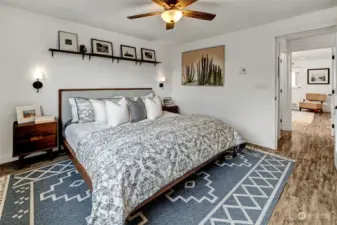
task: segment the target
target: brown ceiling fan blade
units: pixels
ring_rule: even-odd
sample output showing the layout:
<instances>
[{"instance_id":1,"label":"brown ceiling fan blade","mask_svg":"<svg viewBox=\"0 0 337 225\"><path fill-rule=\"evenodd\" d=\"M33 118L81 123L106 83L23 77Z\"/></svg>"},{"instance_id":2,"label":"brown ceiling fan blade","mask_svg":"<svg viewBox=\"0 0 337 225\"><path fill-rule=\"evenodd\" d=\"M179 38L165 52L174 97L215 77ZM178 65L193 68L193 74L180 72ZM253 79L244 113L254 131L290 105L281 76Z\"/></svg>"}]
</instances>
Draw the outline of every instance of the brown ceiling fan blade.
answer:
<instances>
[{"instance_id":1,"label":"brown ceiling fan blade","mask_svg":"<svg viewBox=\"0 0 337 225\"><path fill-rule=\"evenodd\" d=\"M152 0L152 2L153 2L165 8L165 9L169 9L171 7L164 1L166 0Z\"/></svg>"},{"instance_id":2,"label":"brown ceiling fan blade","mask_svg":"<svg viewBox=\"0 0 337 225\"><path fill-rule=\"evenodd\" d=\"M177 8L182 9L198 1L199 0L179 0L179 1L176 5Z\"/></svg>"},{"instance_id":3,"label":"brown ceiling fan blade","mask_svg":"<svg viewBox=\"0 0 337 225\"><path fill-rule=\"evenodd\" d=\"M174 29L175 23L166 23L166 30L169 30Z\"/></svg>"},{"instance_id":4,"label":"brown ceiling fan blade","mask_svg":"<svg viewBox=\"0 0 337 225\"><path fill-rule=\"evenodd\" d=\"M214 14L208 13L196 11L188 10L181 10L184 16L193 18L197 19L208 20L210 21L212 20L217 16Z\"/></svg>"},{"instance_id":5,"label":"brown ceiling fan blade","mask_svg":"<svg viewBox=\"0 0 337 225\"><path fill-rule=\"evenodd\" d=\"M127 17L129 19L136 19L146 17L158 15L159 15L163 12L151 12L153 13L148 13L136 15Z\"/></svg>"}]
</instances>

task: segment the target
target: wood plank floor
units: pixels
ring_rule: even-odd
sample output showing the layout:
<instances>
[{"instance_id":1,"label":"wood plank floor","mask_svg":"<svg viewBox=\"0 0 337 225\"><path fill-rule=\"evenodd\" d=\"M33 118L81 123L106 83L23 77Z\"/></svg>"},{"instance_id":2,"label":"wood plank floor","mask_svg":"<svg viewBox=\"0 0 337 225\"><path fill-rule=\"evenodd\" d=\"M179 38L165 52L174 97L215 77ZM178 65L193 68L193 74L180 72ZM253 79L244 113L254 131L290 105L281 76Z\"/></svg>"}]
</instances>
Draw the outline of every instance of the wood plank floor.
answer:
<instances>
[{"instance_id":1,"label":"wood plank floor","mask_svg":"<svg viewBox=\"0 0 337 225\"><path fill-rule=\"evenodd\" d=\"M309 225L337 225L337 173L334 167L333 149L334 147L333 139L330 132L330 114L316 114L313 123L309 125L297 125L293 127L292 135L286 132L280 143L279 147L276 151L264 150L296 160L294 169L269 222L269 225L288 225L292 224ZM38 163L31 162L25 170L39 167L57 161L65 159L64 155L52 161L41 158ZM22 172L22 170L18 171L11 166L0 166L0 176L15 172Z\"/></svg>"},{"instance_id":2,"label":"wood plank floor","mask_svg":"<svg viewBox=\"0 0 337 225\"><path fill-rule=\"evenodd\" d=\"M269 225L287 225L291 224L320 225L337 225L337 172L334 166L334 141L331 135L331 129L330 114L315 114L314 121L309 125L293 125L293 131L291 136L287 132L285 137L281 140L279 147L274 153L296 160L294 169L285 188L269 222Z\"/></svg>"}]
</instances>

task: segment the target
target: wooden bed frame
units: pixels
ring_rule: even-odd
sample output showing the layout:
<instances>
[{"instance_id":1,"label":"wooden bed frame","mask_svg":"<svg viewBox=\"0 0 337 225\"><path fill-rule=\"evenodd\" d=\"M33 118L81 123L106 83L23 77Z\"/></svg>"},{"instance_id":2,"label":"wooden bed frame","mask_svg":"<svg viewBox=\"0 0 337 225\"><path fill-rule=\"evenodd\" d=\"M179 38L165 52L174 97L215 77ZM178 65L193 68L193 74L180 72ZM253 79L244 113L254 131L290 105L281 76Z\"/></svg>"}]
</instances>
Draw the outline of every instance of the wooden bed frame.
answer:
<instances>
[{"instance_id":1,"label":"wooden bed frame","mask_svg":"<svg viewBox=\"0 0 337 225\"><path fill-rule=\"evenodd\" d=\"M79 91L83 91L116 90L152 90L152 88L107 88L103 89L59 89L58 102L59 108L58 112L59 126L59 149L62 145L78 171L82 176L84 180L89 187L92 192L93 186L91 179L88 174L85 168L81 164L78 160L74 151L72 148L63 136L62 113L62 92ZM162 188L152 196L144 201L134 209L132 211L130 214L134 213L144 206L158 197L170 189L177 184L184 180L191 175L195 173L207 165L226 153L230 150L234 151L233 152L233 156L236 157L238 151L245 148L246 144L245 143L230 149L228 149L221 153L220 153L199 166L193 169L185 174L181 177L170 183Z\"/></svg>"}]
</instances>

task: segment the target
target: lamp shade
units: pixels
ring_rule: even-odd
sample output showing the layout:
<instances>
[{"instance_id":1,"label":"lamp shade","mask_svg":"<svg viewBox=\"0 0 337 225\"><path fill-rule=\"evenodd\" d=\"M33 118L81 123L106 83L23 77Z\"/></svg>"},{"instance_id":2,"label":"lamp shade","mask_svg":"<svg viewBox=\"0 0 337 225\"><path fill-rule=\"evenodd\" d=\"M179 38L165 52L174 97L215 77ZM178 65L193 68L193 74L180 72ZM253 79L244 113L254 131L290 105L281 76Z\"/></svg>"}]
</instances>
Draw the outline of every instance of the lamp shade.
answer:
<instances>
[{"instance_id":1,"label":"lamp shade","mask_svg":"<svg viewBox=\"0 0 337 225\"><path fill-rule=\"evenodd\" d=\"M181 11L173 9L169 10L167 10L162 13L161 16L163 20L167 23L175 23L181 19L183 15L183 13Z\"/></svg>"}]
</instances>

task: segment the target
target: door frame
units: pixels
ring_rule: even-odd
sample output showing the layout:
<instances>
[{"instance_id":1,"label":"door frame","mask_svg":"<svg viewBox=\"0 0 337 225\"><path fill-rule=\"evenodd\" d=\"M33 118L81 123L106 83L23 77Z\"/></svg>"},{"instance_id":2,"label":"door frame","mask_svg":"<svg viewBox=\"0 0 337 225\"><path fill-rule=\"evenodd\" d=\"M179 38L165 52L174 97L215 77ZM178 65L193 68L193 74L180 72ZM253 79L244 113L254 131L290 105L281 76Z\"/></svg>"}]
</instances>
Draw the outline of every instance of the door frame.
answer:
<instances>
[{"instance_id":1,"label":"door frame","mask_svg":"<svg viewBox=\"0 0 337 225\"><path fill-rule=\"evenodd\" d=\"M276 148L279 148L278 143L280 132L283 127L280 123L280 118L284 123L284 116L282 113L290 111L290 118L285 118L288 120L290 119L291 124L291 108L292 110L291 95L292 90L291 81L291 73L292 69L291 60L291 52L287 52L287 71L286 78L284 83L288 85L283 86L282 92L283 96L286 96L287 101L290 101L285 105L290 105L286 109L282 109L282 105L284 106L285 104L280 105L282 101L281 102L281 98L280 91L282 86L280 81L282 75L279 70L280 66L278 58L280 57L281 50L279 45L279 41L283 39L287 41L288 40L295 37L300 37L297 39L304 39L309 37L330 34L330 33L335 35L335 49L337 42L337 36L336 34L337 30L337 26L329 26L331 27L326 27L318 29L301 32L287 35L279 36L275 38L275 47L276 45L275 54L276 62L275 71L275 102L275 133L276 137L275 139L276 143L275 144ZM334 93L334 97L336 100L336 90ZM335 64L337 70L337 64L335 59ZM336 77L334 82L337 82ZM279 117L282 115L283 119ZM336 162L336 168L337 166L337 160Z\"/></svg>"},{"instance_id":2,"label":"door frame","mask_svg":"<svg viewBox=\"0 0 337 225\"><path fill-rule=\"evenodd\" d=\"M336 94L336 72L335 56L336 54L336 32L334 35L334 44L335 46L331 48L331 69L330 73L331 91L331 113L331 121L332 125L331 130L331 134L334 138L335 134L335 123L334 118L335 118Z\"/></svg>"}]
</instances>

